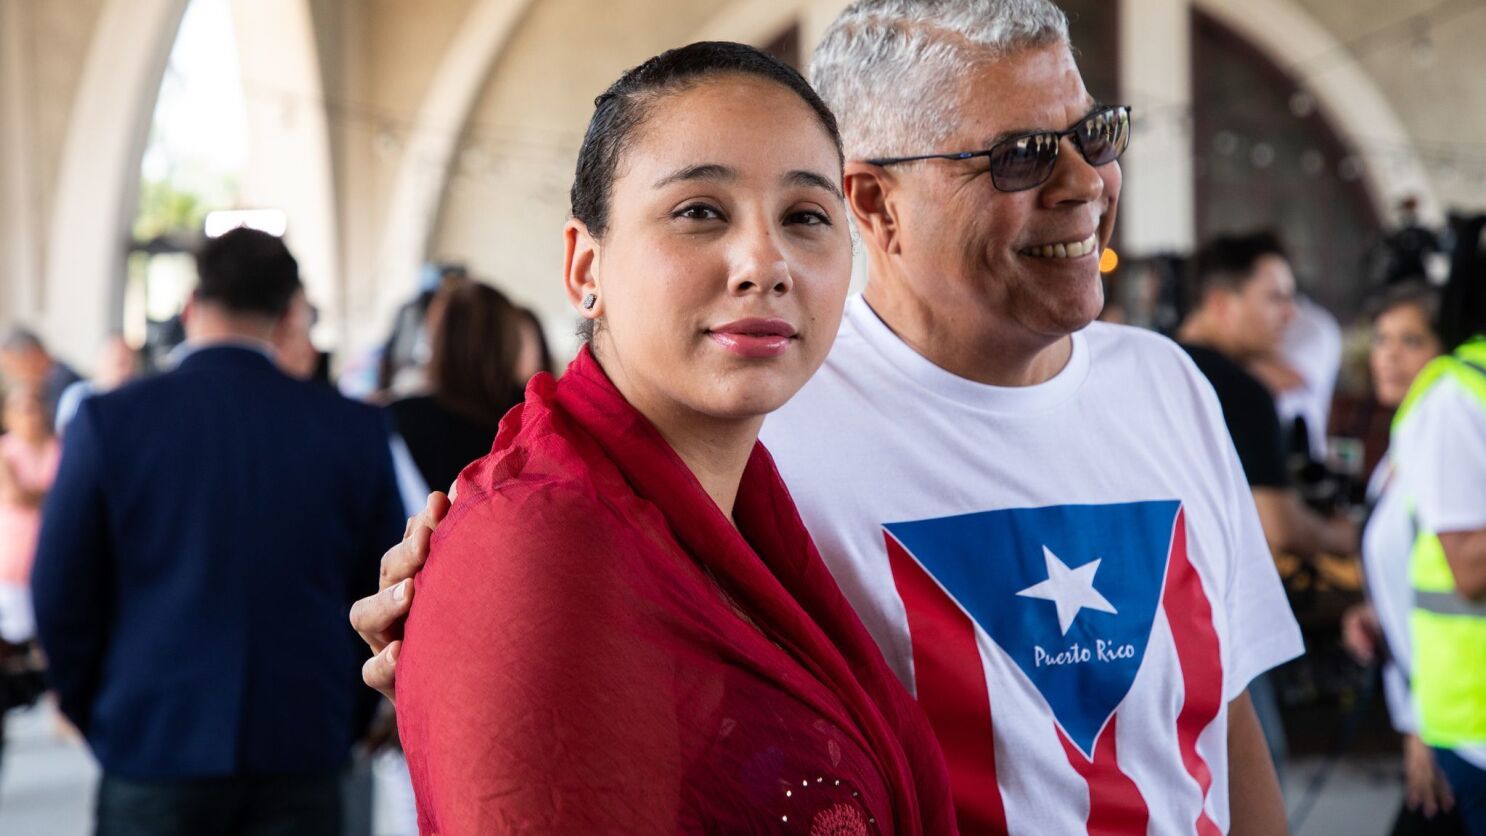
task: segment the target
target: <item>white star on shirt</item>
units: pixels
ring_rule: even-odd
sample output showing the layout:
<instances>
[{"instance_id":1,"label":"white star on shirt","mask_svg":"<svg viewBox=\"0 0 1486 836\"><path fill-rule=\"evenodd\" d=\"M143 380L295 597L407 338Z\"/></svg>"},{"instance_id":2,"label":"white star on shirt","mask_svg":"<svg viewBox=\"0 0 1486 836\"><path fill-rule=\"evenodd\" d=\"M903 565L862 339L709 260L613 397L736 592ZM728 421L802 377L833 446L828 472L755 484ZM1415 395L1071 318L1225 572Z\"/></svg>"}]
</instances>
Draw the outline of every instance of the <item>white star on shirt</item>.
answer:
<instances>
[{"instance_id":1,"label":"white star on shirt","mask_svg":"<svg viewBox=\"0 0 1486 836\"><path fill-rule=\"evenodd\" d=\"M1017 592L1018 596L1048 600L1055 603L1062 634L1066 635L1081 609L1085 608L1117 615L1117 610L1104 596L1094 589L1093 578L1102 560L1097 559L1072 570L1044 545L1043 550L1049 579Z\"/></svg>"}]
</instances>

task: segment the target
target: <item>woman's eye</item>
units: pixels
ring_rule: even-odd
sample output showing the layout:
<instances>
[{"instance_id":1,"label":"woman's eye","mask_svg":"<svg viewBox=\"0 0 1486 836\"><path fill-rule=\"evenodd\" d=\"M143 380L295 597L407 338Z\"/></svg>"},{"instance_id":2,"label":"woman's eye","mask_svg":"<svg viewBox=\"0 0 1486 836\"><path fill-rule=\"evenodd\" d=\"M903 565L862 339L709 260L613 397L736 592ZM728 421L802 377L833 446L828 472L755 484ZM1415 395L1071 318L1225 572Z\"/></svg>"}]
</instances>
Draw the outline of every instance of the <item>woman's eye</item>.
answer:
<instances>
[{"instance_id":1,"label":"woman's eye","mask_svg":"<svg viewBox=\"0 0 1486 836\"><path fill-rule=\"evenodd\" d=\"M713 207L702 204L693 204L682 209L675 213L674 217L695 220L716 220L721 218L720 212Z\"/></svg>"},{"instance_id":2,"label":"woman's eye","mask_svg":"<svg viewBox=\"0 0 1486 836\"><path fill-rule=\"evenodd\" d=\"M831 226L831 221L829 217L821 212L813 210L809 210L792 213L786 219L787 223L808 225L812 226L819 225Z\"/></svg>"}]
</instances>

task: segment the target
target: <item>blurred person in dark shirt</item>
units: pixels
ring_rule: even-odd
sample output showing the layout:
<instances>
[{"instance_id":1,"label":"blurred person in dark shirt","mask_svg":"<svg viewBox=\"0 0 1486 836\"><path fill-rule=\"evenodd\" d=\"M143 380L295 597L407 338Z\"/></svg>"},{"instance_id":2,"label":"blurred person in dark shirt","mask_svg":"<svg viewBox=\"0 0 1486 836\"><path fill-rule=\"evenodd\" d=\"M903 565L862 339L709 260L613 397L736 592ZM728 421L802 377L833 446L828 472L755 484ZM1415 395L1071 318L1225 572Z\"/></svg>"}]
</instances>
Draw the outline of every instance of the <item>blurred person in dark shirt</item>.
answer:
<instances>
[{"instance_id":1,"label":"blurred person in dark shirt","mask_svg":"<svg viewBox=\"0 0 1486 836\"><path fill-rule=\"evenodd\" d=\"M1326 518L1306 506L1291 480L1286 460L1287 445L1273 395L1245 366L1249 361L1275 354L1295 313L1295 282L1285 250L1273 234L1218 237L1201 249L1195 258L1193 308L1177 333L1179 341L1214 387L1258 509L1264 531L1272 551L1306 557L1322 554L1352 554L1358 546L1357 525L1346 518Z\"/></svg>"},{"instance_id":2,"label":"blurred person in dark shirt","mask_svg":"<svg viewBox=\"0 0 1486 836\"><path fill-rule=\"evenodd\" d=\"M431 357L428 366L429 393L397 400L387 407L396 432L402 437L428 488L446 490L464 466L488 454L502 416L522 400L526 380L547 367L545 340L536 321L492 286L475 281L443 291L430 307Z\"/></svg>"}]
</instances>

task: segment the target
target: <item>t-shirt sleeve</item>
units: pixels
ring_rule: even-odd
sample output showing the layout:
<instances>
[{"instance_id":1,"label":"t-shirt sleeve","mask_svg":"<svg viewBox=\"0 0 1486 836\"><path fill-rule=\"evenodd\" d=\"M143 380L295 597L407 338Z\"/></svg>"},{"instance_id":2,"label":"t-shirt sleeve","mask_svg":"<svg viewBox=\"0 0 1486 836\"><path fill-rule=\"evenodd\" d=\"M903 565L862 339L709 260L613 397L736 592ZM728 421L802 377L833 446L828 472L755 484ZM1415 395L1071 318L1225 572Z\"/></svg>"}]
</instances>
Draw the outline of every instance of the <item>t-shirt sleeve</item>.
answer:
<instances>
[{"instance_id":1,"label":"t-shirt sleeve","mask_svg":"<svg viewBox=\"0 0 1486 836\"><path fill-rule=\"evenodd\" d=\"M1239 455L1221 427L1209 428L1214 453L1211 457L1214 478L1220 482L1216 487L1224 507L1226 562L1225 587L1220 595L1228 623L1225 638L1228 649L1224 679L1224 698L1229 702L1241 695L1255 677L1305 652L1302 637L1267 544ZM1219 411L1214 393L1205 391L1198 419L1217 423Z\"/></svg>"},{"instance_id":2,"label":"t-shirt sleeve","mask_svg":"<svg viewBox=\"0 0 1486 836\"><path fill-rule=\"evenodd\" d=\"M574 492L522 489L463 499L439 531L425 569L419 574L397 678L399 719L423 831L444 834L669 832L675 828L681 780L674 702L668 698L678 662L646 637L654 614L638 604L633 585L640 545L611 510Z\"/></svg>"},{"instance_id":3,"label":"t-shirt sleeve","mask_svg":"<svg viewBox=\"0 0 1486 836\"><path fill-rule=\"evenodd\" d=\"M1399 472L1420 522L1427 529L1438 532L1486 530L1486 504L1481 498L1486 495L1486 407L1457 381L1445 377L1423 397L1401 426Z\"/></svg>"}]
</instances>

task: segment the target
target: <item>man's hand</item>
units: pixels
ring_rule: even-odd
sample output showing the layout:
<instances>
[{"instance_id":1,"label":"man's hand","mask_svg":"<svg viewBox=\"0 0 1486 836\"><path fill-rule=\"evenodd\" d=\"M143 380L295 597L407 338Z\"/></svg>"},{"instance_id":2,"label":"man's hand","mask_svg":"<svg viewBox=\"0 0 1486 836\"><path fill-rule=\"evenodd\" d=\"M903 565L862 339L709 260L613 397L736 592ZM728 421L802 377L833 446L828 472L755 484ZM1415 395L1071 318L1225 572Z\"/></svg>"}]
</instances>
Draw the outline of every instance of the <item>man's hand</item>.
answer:
<instances>
[{"instance_id":1,"label":"man's hand","mask_svg":"<svg viewBox=\"0 0 1486 836\"><path fill-rule=\"evenodd\" d=\"M390 699L395 699L395 664L401 645L402 628L411 604L414 575L420 570L428 556L430 540L434 529L444 518L450 507L450 498L439 491L429 495L425 508L408 521L402 541L390 548L381 559L379 592L355 602L350 611L350 620L353 627L375 654L363 666L363 681Z\"/></svg>"}]
</instances>

